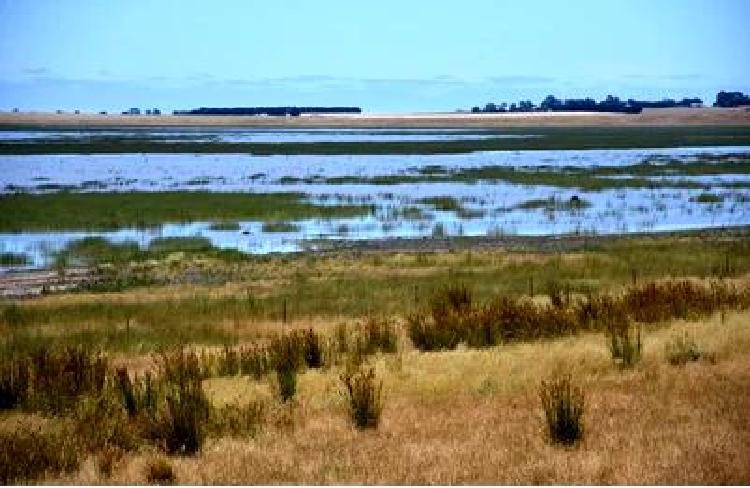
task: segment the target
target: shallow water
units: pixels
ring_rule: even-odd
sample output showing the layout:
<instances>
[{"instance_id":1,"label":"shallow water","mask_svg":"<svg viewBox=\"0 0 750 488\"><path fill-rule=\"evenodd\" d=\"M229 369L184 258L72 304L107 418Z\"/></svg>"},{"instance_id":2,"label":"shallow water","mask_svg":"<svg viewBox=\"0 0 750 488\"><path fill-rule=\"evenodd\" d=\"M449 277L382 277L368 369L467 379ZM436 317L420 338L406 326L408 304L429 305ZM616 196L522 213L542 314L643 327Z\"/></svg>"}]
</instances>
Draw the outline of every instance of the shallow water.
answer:
<instances>
[{"instance_id":1,"label":"shallow water","mask_svg":"<svg viewBox=\"0 0 750 488\"><path fill-rule=\"evenodd\" d=\"M0 142L34 142L87 140L99 138L154 140L165 142L216 142L239 143L278 143L301 142L387 142L428 141L473 140L492 138L521 138L538 137L534 135L490 133L457 129L286 129L229 128L207 130L186 128L174 129L145 129L123 129L115 130L97 129L56 131L52 130L19 131L0 131Z\"/></svg>"},{"instance_id":2,"label":"shallow water","mask_svg":"<svg viewBox=\"0 0 750 488\"><path fill-rule=\"evenodd\" d=\"M750 183L749 175L663 176L650 178L655 182L680 180L700 183L704 188L630 188L595 191L540 185L520 185L499 181L470 183L445 181L379 185L369 184L283 183L284 178L413 175L430 168L449 170L494 165L514 168L624 166L640 163L648 158L670 158L689 162L703 155L750 153L750 147L540 151L501 151L451 155L410 155L286 156L150 154L0 156L0 188L33 191L54 191L68 187L93 191L129 191L200 190L258 192L301 192L314 202L332 205L343 203L373 203L375 212L364 217L294 221L297 229L292 232L264 232L260 221L240 221L240 231L211 230L211 222L166 224L155 230L124 229L113 232L30 232L0 235L0 251L27 253L36 267L45 264L52 253L74 240L89 236L101 236L118 242L133 241L145 246L156 237L200 236L208 238L215 246L253 253L288 252L315 246L318 240L343 239L421 238L433 236L546 235L576 232L594 234L672 230L750 224L750 191L746 188L730 188L727 184ZM449 196L455 199L459 208L448 211L438 210L421 198ZM555 198L548 208L529 208L529 200ZM697 197L708 192L722 201L702 204ZM569 209L572 196L585 203L584 208Z\"/></svg>"}]
</instances>

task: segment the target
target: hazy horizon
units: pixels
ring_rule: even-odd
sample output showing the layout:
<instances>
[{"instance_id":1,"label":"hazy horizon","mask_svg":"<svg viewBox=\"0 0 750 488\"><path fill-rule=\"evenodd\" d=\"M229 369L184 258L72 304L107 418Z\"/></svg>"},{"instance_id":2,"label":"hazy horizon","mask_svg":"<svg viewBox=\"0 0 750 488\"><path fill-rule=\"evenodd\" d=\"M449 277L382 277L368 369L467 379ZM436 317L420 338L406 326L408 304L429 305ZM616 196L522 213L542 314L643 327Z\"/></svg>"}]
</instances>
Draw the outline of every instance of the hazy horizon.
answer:
<instances>
[{"instance_id":1,"label":"hazy horizon","mask_svg":"<svg viewBox=\"0 0 750 488\"><path fill-rule=\"evenodd\" d=\"M205 106L314 105L360 106L367 112L424 111L450 111L493 102L513 102L525 98L537 103L549 93L562 98L617 96L641 99L700 97L709 105L719 90L750 91L750 64L737 58L750 47L750 30L746 28L750 3L740 0L708 1L703 0L648 2L640 0L607 2L579 1L571 5L548 1L519 2L469 1L459 3L382 1L370 5L338 0L278 3L226 1L218 2L115 2L63 1L15 2L0 0L0 109L118 111L131 107L158 108L167 111Z\"/></svg>"}]
</instances>

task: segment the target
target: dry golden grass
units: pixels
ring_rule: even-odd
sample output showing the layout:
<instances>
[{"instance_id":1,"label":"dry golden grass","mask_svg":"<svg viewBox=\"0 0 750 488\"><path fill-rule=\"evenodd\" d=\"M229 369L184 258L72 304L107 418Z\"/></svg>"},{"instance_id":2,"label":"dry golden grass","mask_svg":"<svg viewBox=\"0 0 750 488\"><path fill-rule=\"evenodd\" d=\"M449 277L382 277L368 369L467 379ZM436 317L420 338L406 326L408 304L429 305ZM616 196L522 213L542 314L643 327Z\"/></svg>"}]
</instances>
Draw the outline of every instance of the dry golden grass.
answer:
<instances>
[{"instance_id":1,"label":"dry golden grass","mask_svg":"<svg viewBox=\"0 0 750 488\"><path fill-rule=\"evenodd\" d=\"M750 312L717 315L699 322L677 321L646 333L643 360L634 370L621 370L612 365L604 335L594 334L543 342L516 344L485 350L460 350L440 353L422 353L409 349L394 355L380 355L374 361L378 377L384 379L385 408L380 427L374 432L357 432L348 419L337 370L310 371L300 376L297 402L289 406L274 406L272 379L253 382L244 377L207 380L204 387L216 405L260 399L272 406L262 434L248 439L211 439L198 457L170 459L180 484L430 484L746 484L750 482L750 350ZM585 435L579 447L568 449L549 444L543 434L543 419L537 391L541 379L569 371L582 386L586 396ZM122 457L108 479L100 474L93 459L85 462L77 473L45 481L69 484L145 484L145 467L154 454L146 451ZM679 367L669 366L665 359L664 345L675 336L687 333L710 358Z\"/></svg>"}]
</instances>

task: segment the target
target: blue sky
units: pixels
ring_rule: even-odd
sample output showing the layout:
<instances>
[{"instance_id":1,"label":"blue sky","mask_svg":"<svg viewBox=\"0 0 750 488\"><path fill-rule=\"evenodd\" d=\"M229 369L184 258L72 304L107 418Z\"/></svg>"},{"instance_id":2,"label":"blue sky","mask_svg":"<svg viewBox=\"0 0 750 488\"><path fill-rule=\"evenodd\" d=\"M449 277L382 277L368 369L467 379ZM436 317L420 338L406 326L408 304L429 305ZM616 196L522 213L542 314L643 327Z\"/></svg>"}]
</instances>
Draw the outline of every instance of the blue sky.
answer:
<instances>
[{"instance_id":1,"label":"blue sky","mask_svg":"<svg viewBox=\"0 0 750 488\"><path fill-rule=\"evenodd\" d=\"M615 94L627 98L649 98L699 96L711 102L719 89L750 91L750 0L585 0L571 1L433 0L197 1L121 0L117 1L51 0L25 1L0 0L0 109L121 110L131 106L171 109L201 106L296 105L360 105L367 111L455 110L494 101L538 100L551 93L563 98Z\"/></svg>"}]
</instances>

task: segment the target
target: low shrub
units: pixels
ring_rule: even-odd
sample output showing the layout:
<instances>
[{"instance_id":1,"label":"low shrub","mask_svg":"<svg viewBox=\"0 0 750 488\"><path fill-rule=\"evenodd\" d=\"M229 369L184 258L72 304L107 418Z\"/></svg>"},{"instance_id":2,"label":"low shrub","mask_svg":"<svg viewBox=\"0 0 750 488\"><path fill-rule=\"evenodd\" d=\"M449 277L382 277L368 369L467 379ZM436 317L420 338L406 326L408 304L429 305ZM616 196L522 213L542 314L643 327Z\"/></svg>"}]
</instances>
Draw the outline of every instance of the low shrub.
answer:
<instances>
[{"instance_id":1,"label":"low shrub","mask_svg":"<svg viewBox=\"0 0 750 488\"><path fill-rule=\"evenodd\" d=\"M581 439L584 433L583 416L585 403L582 391L579 387L572 385L570 377L563 377L542 382L539 393L546 421L547 433L551 442L566 445L573 445Z\"/></svg>"},{"instance_id":2,"label":"low shrub","mask_svg":"<svg viewBox=\"0 0 750 488\"><path fill-rule=\"evenodd\" d=\"M382 410L382 382L378 382L373 368L360 367L355 371L348 371L341 375L341 379L345 388L348 401L350 414L355 426L359 429L372 428L377 428Z\"/></svg>"}]
</instances>

